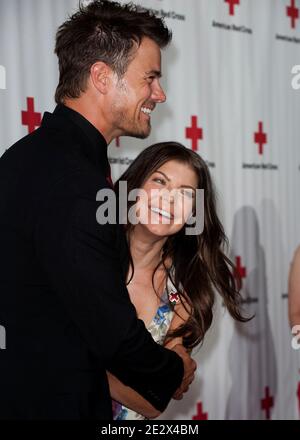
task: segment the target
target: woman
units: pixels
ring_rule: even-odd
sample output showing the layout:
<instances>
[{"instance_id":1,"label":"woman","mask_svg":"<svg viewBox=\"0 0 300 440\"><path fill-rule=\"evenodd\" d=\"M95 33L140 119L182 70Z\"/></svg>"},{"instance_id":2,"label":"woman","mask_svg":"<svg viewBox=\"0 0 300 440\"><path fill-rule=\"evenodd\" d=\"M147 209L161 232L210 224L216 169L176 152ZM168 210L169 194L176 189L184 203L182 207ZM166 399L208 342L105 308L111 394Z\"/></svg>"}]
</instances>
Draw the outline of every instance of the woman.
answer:
<instances>
[{"instance_id":1,"label":"woman","mask_svg":"<svg viewBox=\"0 0 300 440\"><path fill-rule=\"evenodd\" d=\"M139 221L134 224L128 222L125 228L130 250L131 258L127 281L128 292L137 312L138 317L143 320L155 341L169 348L180 343L189 350L201 343L212 322L215 290L221 295L226 307L233 318L240 321L247 321L241 315L239 307L240 299L232 273L233 265L223 252L223 247L226 242L224 231L216 212L214 190L209 171L204 161L194 152L175 142L166 142L153 145L143 151L135 160L115 185L117 194L119 190L121 181L127 181L128 193L137 188L142 188L138 203L128 201L128 213L134 212ZM134 391L119 382L117 378L108 373L111 394L113 400L114 420L153 418L159 414ZM204 231L197 235L187 235L185 231L187 222L196 214L196 189L204 189Z\"/></svg>"}]
</instances>

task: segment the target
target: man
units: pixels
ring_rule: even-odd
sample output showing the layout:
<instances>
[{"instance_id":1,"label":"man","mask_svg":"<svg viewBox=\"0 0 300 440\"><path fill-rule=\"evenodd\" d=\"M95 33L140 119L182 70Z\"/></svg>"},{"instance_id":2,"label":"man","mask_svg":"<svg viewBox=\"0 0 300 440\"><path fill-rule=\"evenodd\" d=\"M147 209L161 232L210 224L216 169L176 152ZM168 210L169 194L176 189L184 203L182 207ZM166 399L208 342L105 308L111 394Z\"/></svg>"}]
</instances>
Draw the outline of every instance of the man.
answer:
<instances>
[{"instance_id":1,"label":"man","mask_svg":"<svg viewBox=\"0 0 300 440\"><path fill-rule=\"evenodd\" d=\"M60 78L56 93L57 106L53 114L45 114L40 128L7 150L0 160L0 215L1 269L0 322L6 329L7 339L6 350L0 351L0 419L111 419L111 404L106 373L106 368L138 394L148 409L149 416L155 416L165 409L172 396L180 398L194 378L195 364L180 345L171 351L155 344L142 321L138 320L127 291L121 265L127 261L126 239L118 225L99 225L96 220L97 208L96 193L109 185L109 165L107 157L107 146L115 136L128 135L144 138L150 134L150 114L157 104L165 101L165 95L159 83L161 68L160 51L170 40L170 34L161 20L137 7L100 0L83 7L58 29L55 51L59 58Z\"/></svg>"}]
</instances>

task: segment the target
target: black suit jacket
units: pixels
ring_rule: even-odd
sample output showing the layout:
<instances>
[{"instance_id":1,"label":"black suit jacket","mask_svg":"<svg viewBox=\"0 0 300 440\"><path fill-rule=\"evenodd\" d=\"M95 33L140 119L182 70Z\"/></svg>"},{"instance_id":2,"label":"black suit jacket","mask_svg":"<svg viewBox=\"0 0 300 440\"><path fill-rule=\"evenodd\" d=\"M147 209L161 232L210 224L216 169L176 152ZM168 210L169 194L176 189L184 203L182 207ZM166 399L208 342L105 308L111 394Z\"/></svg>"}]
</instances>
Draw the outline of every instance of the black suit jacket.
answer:
<instances>
[{"instance_id":1,"label":"black suit jacket","mask_svg":"<svg viewBox=\"0 0 300 440\"><path fill-rule=\"evenodd\" d=\"M111 403L105 370L108 369L122 381L136 390L158 409L163 411L183 377L183 363L178 355L154 343L142 321L138 320L125 285L121 264L126 262L126 240L120 225L99 225L95 217L100 203L95 200L99 189L109 187L105 177L108 168L107 145L100 132L78 113L64 106L58 106L53 114L45 113L41 127L9 148L0 159L0 324L6 329L6 350L0 350L0 419L111 419Z\"/></svg>"}]
</instances>

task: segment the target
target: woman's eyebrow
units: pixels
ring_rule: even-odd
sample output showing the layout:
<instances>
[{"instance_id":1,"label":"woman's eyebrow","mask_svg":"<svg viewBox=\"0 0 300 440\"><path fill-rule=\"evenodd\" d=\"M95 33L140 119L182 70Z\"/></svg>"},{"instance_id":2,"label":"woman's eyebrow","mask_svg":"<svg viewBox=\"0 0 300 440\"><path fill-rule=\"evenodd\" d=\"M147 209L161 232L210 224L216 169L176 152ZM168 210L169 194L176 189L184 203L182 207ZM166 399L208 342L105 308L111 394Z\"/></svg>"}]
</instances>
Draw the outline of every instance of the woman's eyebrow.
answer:
<instances>
[{"instance_id":1,"label":"woman's eyebrow","mask_svg":"<svg viewBox=\"0 0 300 440\"><path fill-rule=\"evenodd\" d=\"M171 180L166 174L161 171L154 171L161 174L166 178L166 180L170 181Z\"/></svg>"},{"instance_id":2,"label":"woman's eyebrow","mask_svg":"<svg viewBox=\"0 0 300 440\"><path fill-rule=\"evenodd\" d=\"M154 172L159 173L164 176L166 180L171 181L171 180L164 172L160 171L156 171ZM194 186L186 185L181 185L180 188L189 188L195 191L196 191L196 188L192 187Z\"/></svg>"}]
</instances>

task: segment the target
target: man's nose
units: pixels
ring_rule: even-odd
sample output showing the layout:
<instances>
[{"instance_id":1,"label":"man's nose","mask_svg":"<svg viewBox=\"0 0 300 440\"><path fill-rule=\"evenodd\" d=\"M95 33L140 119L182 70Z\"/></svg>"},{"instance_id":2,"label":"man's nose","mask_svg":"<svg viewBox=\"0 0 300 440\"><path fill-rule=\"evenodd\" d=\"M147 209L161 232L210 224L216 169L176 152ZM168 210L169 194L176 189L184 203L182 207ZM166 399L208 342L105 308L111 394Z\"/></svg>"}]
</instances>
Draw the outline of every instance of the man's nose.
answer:
<instances>
[{"instance_id":1,"label":"man's nose","mask_svg":"<svg viewBox=\"0 0 300 440\"><path fill-rule=\"evenodd\" d=\"M166 101L166 95L164 91L159 82L157 82L157 83L154 87L152 95L152 99L156 102L158 103L162 103Z\"/></svg>"}]
</instances>

